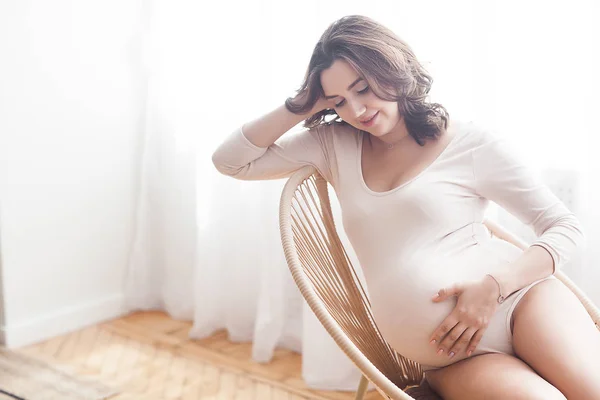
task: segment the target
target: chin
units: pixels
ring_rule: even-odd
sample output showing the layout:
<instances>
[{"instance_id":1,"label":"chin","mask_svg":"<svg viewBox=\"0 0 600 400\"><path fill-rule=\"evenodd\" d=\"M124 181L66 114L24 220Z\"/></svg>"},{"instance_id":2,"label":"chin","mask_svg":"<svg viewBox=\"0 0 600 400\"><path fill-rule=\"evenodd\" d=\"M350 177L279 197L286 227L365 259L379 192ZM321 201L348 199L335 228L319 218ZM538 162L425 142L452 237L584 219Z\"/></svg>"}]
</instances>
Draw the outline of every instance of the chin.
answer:
<instances>
[{"instance_id":1,"label":"chin","mask_svg":"<svg viewBox=\"0 0 600 400\"><path fill-rule=\"evenodd\" d=\"M378 138L383 137L389 134L390 132L390 130L382 130L380 129L373 132L370 132L372 135L378 137Z\"/></svg>"}]
</instances>

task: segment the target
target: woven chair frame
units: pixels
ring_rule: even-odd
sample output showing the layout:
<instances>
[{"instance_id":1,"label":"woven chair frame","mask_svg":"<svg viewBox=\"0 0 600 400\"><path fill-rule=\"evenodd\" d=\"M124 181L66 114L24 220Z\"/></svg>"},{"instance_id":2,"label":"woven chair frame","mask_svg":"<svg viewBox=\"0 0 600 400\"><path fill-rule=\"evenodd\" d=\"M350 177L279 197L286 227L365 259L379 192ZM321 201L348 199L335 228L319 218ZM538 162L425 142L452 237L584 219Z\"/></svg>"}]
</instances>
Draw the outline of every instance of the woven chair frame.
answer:
<instances>
[{"instance_id":1,"label":"woven chair frame","mask_svg":"<svg viewBox=\"0 0 600 400\"><path fill-rule=\"evenodd\" d=\"M382 336L375 323L368 298L336 230L328 194L327 183L314 167L306 166L294 173L288 180L281 195L279 215L281 239L287 263L295 282L306 301L321 323L337 344L363 374L355 397L361 400L370 381L384 398L399 400L415 399L405 392L422 384L424 375L420 365L395 352ZM600 330L600 312L579 288L559 270L555 275L577 295Z\"/></svg>"}]
</instances>

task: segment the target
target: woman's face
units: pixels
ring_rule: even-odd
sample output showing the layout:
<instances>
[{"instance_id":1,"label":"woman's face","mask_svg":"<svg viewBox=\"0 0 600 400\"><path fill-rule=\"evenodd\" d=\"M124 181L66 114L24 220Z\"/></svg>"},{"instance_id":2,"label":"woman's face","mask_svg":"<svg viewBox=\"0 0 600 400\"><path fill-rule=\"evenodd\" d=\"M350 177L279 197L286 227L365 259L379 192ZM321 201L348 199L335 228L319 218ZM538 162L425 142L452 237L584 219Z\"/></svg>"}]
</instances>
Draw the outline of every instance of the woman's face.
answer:
<instances>
[{"instance_id":1,"label":"woman's face","mask_svg":"<svg viewBox=\"0 0 600 400\"><path fill-rule=\"evenodd\" d=\"M383 100L375 95L365 80L354 69L350 64L343 60L338 59L327 69L321 72L321 84L326 97L339 116L345 121L358 129L366 131L375 136L380 137L394 130L401 120L397 102Z\"/></svg>"}]
</instances>

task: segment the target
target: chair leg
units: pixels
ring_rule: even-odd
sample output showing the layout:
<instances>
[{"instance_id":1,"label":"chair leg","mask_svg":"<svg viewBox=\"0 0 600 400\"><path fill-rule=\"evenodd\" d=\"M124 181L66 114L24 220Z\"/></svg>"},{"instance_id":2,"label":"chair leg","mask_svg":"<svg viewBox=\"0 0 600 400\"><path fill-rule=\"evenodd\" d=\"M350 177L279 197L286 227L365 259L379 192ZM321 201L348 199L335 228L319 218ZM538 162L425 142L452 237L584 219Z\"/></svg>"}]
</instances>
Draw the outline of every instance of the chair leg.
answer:
<instances>
[{"instance_id":1,"label":"chair leg","mask_svg":"<svg viewBox=\"0 0 600 400\"><path fill-rule=\"evenodd\" d=\"M369 381L367 379L364 375L361 378L358 389L356 393L355 400L362 400L367 390Z\"/></svg>"}]
</instances>

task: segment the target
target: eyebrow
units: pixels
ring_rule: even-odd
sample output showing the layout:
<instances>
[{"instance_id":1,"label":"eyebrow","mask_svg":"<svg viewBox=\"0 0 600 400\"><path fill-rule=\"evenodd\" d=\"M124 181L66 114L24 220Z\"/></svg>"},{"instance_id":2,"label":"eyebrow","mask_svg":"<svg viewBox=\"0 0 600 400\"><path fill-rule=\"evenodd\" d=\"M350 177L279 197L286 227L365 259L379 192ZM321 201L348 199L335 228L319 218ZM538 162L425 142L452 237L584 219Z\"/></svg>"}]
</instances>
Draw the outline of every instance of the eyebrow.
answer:
<instances>
[{"instance_id":1,"label":"eyebrow","mask_svg":"<svg viewBox=\"0 0 600 400\"><path fill-rule=\"evenodd\" d=\"M354 86L362 80L364 79L360 77L353 82L353 83L348 86L347 90L351 90ZM333 95L331 96L325 96L326 99L331 99L339 96L337 95Z\"/></svg>"}]
</instances>

